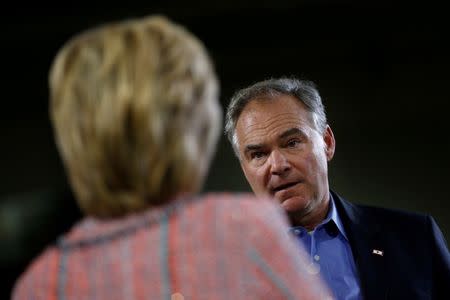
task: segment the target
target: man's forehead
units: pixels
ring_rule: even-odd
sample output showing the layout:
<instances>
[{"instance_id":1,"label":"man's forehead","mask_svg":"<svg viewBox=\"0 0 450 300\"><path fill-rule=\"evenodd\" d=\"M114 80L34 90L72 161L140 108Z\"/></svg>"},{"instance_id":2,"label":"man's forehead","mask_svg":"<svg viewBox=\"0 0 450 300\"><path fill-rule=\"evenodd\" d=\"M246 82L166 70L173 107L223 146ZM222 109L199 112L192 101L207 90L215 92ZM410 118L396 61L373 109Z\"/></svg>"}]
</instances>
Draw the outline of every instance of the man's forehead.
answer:
<instances>
[{"instance_id":1,"label":"man's forehead","mask_svg":"<svg viewBox=\"0 0 450 300\"><path fill-rule=\"evenodd\" d=\"M309 125L298 118L294 118L283 116L279 117L285 117L272 122L264 123L260 123L256 122L247 124L241 124L242 126L238 128L237 133L238 142L244 147L251 145L260 145L276 141L295 135L307 135L307 132L311 129Z\"/></svg>"},{"instance_id":2,"label":"man's forehead","mask_svg":"<svg viewBox=\"0 0 450 300\"><path fill-rule=\"evenodd\" d=\"M270 107L261 109L260 107L249 107L249 109L243 112L238 120L236 128L238 135L258 134L260 132L263 134L270 134L279 133L294 128L302 129L302 128L311 126L308 113L286 109L270 109Z\"/></svg>"},{"instance_id":3,"label":"man's forehead","mask_svg":"<svg viewBox=\"0 0 450 300\"><path fill-rule=\"evenodd\" d=\"M271 136L253 136L246 139L244 138L243 146L247 149L253 148L257 148L263 146L266 142L270 142L272 139L276 141L277 140L282 140L295 136L306 136L307 134L303 128L301 128L293 127L277 133L277 135Z\"/></svg>"},{"instance_id":4,"label":"man's forehead","mask_svg":"<svg viewBox=\"0 0 450 300\"><path fill-rule=\"evenodd\" d=\"M237 142L243 146L243 144L262 142L269 139L277 138L286 131L295 128L306 132L308 128L313 127L311 119L310 112L306 110L304 104L294 97L287 95L281 95L268 99L252 99L243 109L237 121L236 128L236 134Z\"/></svg>"},{"instance_id":5,"label":"man's forehead","mask_svg":"<svg viewBox=\"0 0 450 300\"><path fill-rule=\"evenodd\" d=\"M289 113L293 113L298 115L296 117L301 119L305 118L309 118L309 112L304 104L298 99L290 95L281 94L279 95L268 96L264 97L262 96L250 99L247 103L242 109L237 119L237 122L245 117L246 118L250 118L269 119L274 117L278 114Z\"/></svg>"}]
</instances>

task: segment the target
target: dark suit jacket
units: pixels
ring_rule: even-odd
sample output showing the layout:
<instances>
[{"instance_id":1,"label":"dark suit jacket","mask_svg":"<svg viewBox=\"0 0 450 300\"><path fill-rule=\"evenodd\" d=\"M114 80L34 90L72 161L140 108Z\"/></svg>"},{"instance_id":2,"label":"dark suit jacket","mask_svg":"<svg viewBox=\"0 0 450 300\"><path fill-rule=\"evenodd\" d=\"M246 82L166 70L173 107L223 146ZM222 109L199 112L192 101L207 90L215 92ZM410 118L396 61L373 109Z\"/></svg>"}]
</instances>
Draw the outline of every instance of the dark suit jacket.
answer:
<instances>
[{"instance_id":1,"label":"dark suit jacket","mask_svg":"<svg viewBox=\"0 0 450 300\"><path fill-rule=\"evenodd\" d=\"M439 228L431 216L380 208L351 204L333 192L332 192L337 209L349 239L361 281L362 292L365 298L378 300L385 299L450 299L450 255L444 238Z\"/></svg>"}]
</instances>

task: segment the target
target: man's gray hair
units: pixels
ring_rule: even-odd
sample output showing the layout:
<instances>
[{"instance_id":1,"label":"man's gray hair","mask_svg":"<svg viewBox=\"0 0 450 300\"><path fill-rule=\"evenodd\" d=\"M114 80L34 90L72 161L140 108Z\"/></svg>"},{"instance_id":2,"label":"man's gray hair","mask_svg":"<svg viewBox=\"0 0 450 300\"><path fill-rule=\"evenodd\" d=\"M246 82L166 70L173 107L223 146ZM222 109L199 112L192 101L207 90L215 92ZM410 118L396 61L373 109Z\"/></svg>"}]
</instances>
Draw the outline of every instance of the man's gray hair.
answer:
<instances>
[{"instance_id":1,"label":"man's gray hair","mask_svg":"<svg viewBox=\"0 0 450 300\"><path fill-rule=\"evenodd\" d=\"M236 133L236 123L241 113L247 104L252 100L267 99L272 99L277 96L282 95L289 95L294 97L304 104L307 110L311 113L312 121L316 129L322 134L325 130L327 125L325 109L318 91L315 84L310 81L293 78L274 78L258 82L246 88L237 91L232 97L226 113L225 133L232 145L236 155L239 159L238 143Z\"/></svg>"}]
</instances>

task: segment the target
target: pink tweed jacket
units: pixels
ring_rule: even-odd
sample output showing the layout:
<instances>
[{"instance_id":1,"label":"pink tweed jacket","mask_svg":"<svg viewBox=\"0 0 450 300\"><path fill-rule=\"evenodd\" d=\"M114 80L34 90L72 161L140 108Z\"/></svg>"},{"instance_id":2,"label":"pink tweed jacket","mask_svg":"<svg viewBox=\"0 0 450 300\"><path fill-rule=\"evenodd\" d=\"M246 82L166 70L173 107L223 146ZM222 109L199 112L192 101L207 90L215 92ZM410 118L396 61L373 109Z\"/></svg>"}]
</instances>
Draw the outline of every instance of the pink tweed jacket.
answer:
<instances>
[{"instance_id":1,"label":"pink tweed jacket","mask_svg":"<svg viewBox=\"0 0 450 300\"><path fill-rule=\"evenodd\" d=\"M54 246L50 247L32 263L28 270L18 279L12 295L13 300L30 299L168 299L177 300L206 299L210 300L267 299L325 299L328 293L319 280L308 273L303 253L287 233L287 224L282 213L276 205L267 200L256 199L251 195L209 194L204 196L176 201L166 206L116 220L104 221L87 218L78 224Z\"/></svg>"}]
</instances>

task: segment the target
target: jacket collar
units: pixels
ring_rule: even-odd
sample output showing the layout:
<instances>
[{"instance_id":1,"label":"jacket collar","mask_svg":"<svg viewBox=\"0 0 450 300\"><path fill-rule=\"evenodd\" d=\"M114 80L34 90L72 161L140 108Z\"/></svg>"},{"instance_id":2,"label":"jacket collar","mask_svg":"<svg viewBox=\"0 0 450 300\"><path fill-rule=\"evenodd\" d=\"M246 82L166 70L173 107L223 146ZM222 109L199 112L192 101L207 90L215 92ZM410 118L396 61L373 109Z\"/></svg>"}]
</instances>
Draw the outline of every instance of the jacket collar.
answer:
<instances>
[{"instance_id":1,"label":"jacket collar","mask_svg":"<svg viewBox=\"0 0 450 300\"><path fill-rule=\"evenodd\" d=\"M366 207L353 204L347 201L332 191L331 192L338 212L348 237L359 274L362 291L364 295L364 299L386 299L387 295L387 284L386 280L387 274L386 265L386 257L390 254L385 252L385 245L382 233L378 224L381 221L376 219L374 215L369 213L371 209Z\"/></svg>"}]
</instances>

